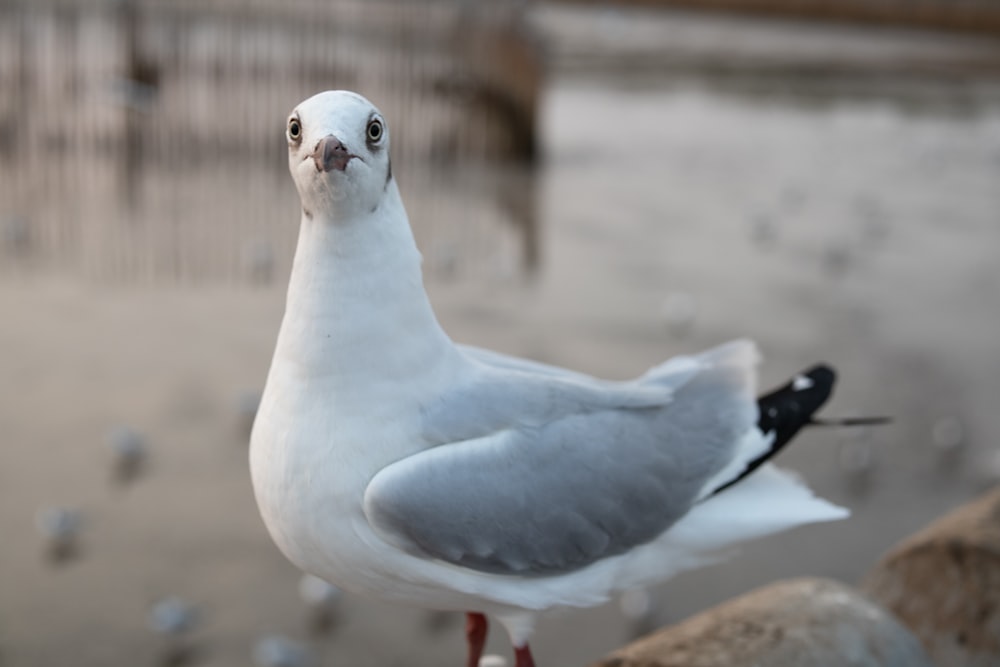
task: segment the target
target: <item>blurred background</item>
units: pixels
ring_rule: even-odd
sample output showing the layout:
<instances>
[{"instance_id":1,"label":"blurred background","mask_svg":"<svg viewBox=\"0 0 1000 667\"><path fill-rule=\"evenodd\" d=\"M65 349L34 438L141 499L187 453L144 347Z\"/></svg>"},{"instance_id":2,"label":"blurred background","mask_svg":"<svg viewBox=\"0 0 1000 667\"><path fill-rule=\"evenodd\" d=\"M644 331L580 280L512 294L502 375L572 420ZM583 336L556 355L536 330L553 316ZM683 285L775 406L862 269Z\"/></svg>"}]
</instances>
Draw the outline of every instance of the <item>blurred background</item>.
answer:
<instances>
[{"instance_id":1,"label":"blurred background","mask_svg":"<svg viewBox=\"0 0 1000 667\"><path fill-rule=\"evenodd\" d=\"M465 655L461 618L372 603L302 577L272 546L256 513L245 459L248 435L279 325L300 212L284 154L285 115L301 100L325 88L354 88L380 106L393 130L394 166L424 258L428 289L443 324L455 339L614 378L633 376L666 357L749 335L763 348L762 389L823 358L842 372L828 415L889 414L891 427L807 432L780 458L822 494L853 509L852 520L807 528L745 547L738 558L591 610L557 614L542 624L534 644L540 665L584 665L634 636L774 579L812 573L855 583L889 545L1000 479L1000 1L988 0L647 0L642 2L390 1L2 0L0 4L0 663L3 667L157 665L458 665ZM509 656L505 637L495 632L488 650Z\"/></svg>"}]
</instances>

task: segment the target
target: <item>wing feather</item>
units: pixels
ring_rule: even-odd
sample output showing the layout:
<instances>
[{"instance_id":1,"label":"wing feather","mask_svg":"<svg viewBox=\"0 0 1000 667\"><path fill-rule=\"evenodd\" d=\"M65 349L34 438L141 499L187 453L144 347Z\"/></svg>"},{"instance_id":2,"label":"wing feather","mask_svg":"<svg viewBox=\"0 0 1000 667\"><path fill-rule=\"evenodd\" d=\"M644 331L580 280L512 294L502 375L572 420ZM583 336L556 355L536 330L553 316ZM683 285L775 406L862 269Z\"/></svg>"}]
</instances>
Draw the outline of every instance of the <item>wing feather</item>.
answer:
<instances>
[{"instance_id":1,"label":"wing feather","mask_svg":"<svg viewBox=\"0 0 1000 667\"><path fill-rule=\"evenodd\" d=\"M568 572L652 540L681 518L696 502L707 480L724 468L757 419L751 373L740 355L723 355L691 372L685 384L670 389L671 400L647 403L620 389L620 393L578 385L577 380L505 371L491 383L479 383L456 405L476 411L471 417L442 419L429 412L429 430L437 436L463 435L387 466L374 477L365 493L365 513L375 530L390 542L413 552L484 572L536 576ZM528 377L543 378L542 395ZM515 394L504 382L512 382L523 391ZM494 401L491 409L483 410L482 401Z\"/></svg>"}]
</instances>

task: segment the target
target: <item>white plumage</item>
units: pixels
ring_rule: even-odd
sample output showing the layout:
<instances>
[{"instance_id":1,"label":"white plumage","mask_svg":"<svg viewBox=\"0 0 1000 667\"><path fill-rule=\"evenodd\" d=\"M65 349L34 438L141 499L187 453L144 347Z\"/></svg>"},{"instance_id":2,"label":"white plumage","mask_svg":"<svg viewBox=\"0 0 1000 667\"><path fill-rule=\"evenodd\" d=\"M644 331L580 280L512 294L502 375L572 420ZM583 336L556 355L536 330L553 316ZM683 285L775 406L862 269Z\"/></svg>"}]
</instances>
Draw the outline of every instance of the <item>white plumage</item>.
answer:
<instances>
[{"instance_id":1,"label":"white plumage","mask_svg":"<svg viewBox=\"0 0 1000 667\"><path fill-rule=\"evenodd\" d=\"M618 592L661 581L676 573L717 560L735 543L811 522L843 518L848 512L814 496L799 481L767 464L718 495L714 492L767 452L774 436L757 429L754 344L741 340L695 356L672 359L632 382L609 382L535 362L454 344L439 326L423 288L419 257L389 161L389 129L375 107L355 93L324 92L300 104L288 120L289 164L304 209L284 319L253 432L250 457L254 489L264 522L281 550L301 569L357 593L431 608L492 614L505 625L515 646L519 667L532 664L527 642L538 613L555 606L596 606ZM470 665L477 651L470 633Z\"/></svg>"}]
</instances>

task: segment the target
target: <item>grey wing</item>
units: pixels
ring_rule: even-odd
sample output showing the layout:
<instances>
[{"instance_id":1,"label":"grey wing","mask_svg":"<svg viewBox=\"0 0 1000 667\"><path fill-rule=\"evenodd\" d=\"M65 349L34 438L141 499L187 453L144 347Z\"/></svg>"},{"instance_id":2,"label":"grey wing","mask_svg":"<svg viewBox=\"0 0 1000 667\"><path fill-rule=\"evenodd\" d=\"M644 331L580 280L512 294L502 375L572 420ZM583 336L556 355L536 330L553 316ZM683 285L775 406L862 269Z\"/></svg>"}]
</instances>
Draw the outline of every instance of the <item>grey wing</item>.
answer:
<instances>
[{"instance_id":1,"label":"grey wing","mask_svg":"<svg viewBox=\"0 0 1000 667\"><path fill-rule=\"evenodd\" d=\"M409 551L484 572L524 575L549 575L571 571L654 539L685 514L696 501L707 480L730 463L739 440L756 422L756 404L737 378L723 367L702 371L679 389L669 403L660 407L599 409L576 412L540 425L512 425L480 437L432 448L388 466L374 477L365 494L365 512L376 531L386 539Z\"/></svg>"},{"instance_id":2,"label":"grey wing","mask_svg":"<svg viewBox=\"0 0 1000 667\"><path fill-rule=\"evenodd\" d=\"M757 362L753 343L736 341L693 357L676 357L652 369L636 380L621 382L603 380L555 366L472 347L459 346L478 369L471 380L440 396L430 397L422 407L425 419L423 439L431 446L473 439L518 425L534 428L571 416L611 409L637 409L662 407L671 401L675 392L700 373L714 366L724 366L740 375L736 382L747 384L748 372L752 384L752 365Z\"/></svg>"},{"instance_id":3,"label":"grey wing","mask_svg":"<svg viewBox=\"0 0 1000 667\"><path fill-rule=\"evenodd\" d=\"M483 348L467 345L456 346L469 357L481 363L497 368L528 372L557 377L584 379L593 379L591 376L553 365L497 352Z\"/></svg>"}]
</instances>

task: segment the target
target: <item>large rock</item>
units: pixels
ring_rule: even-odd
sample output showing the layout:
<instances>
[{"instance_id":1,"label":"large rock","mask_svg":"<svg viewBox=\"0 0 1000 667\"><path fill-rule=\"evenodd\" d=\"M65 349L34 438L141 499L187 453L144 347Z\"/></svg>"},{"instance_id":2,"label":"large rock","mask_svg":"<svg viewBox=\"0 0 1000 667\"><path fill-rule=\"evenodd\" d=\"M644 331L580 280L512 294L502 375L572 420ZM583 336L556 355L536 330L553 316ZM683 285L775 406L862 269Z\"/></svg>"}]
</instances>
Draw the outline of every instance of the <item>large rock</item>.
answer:
<instances>
[{"instance_id":1,"label":"large rock","mask_svg":"<svg viewBox=\"0 0 1000 667\"><path fill-rule=\"evenodd\" d=\"M820 579L796 579L781 582L753 591L637 641L607 656L593 667L930 667L930 663L916 638L893 617L855 590L837 582Z\"/></svg>"},{"instance_id":2,"label":"large rock","mask_svg":"<svg viewBox=\"0 0 1000 667\"><path fill-rule=\"evenodd\" d=\"M864 588L868 594L894 613L920 638L931 657L942 667L983 667L1000 665L1000 487L977 501L966 505L940 519L903 542L883 557L865 579Z\"/></svg>"}]
</instances>

